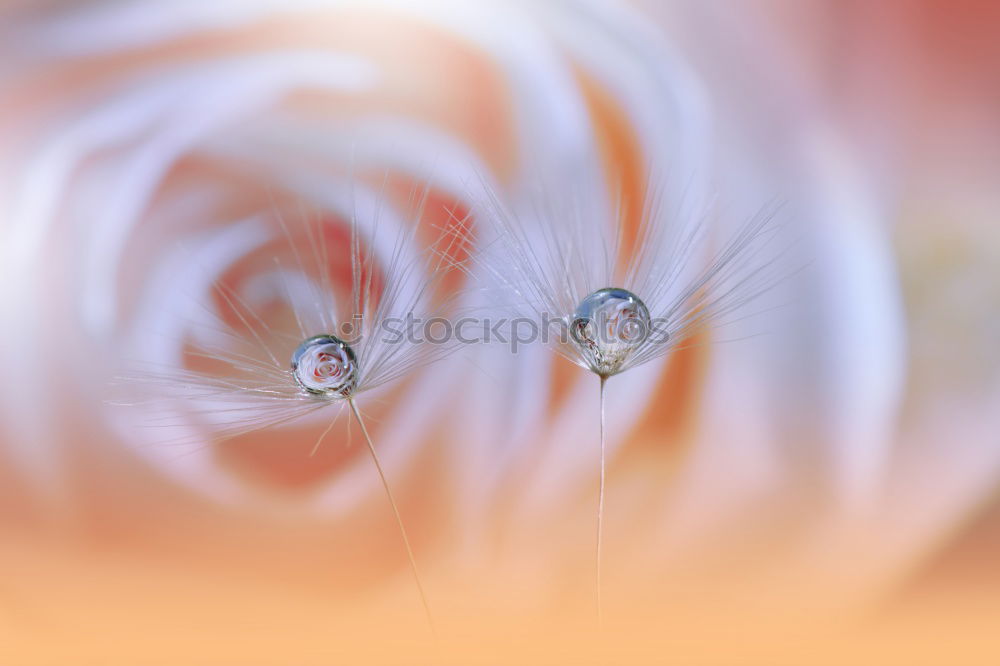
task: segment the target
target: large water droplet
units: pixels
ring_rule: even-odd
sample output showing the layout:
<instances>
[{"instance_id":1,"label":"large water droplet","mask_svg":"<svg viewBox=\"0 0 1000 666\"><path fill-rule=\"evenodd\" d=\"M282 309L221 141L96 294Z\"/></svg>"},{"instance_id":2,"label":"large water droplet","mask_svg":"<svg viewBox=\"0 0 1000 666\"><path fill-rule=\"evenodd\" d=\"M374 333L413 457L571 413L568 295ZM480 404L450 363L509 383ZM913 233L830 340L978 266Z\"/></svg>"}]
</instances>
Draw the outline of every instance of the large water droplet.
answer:
<instances>
[{"instance_id":1,"label":"large water droplet","mask_svg":"<svg viewBox=\"0 0 1000 666\"><path fill-rule=\"evenodd\" d=\"M619 288L604 288L594 292L583 299L574 312L570 324L571 335L585 362L593 372L606 377L622 371L628 359L647 339L651 333L651 321L648 309L641 299L630 291Z\"/></svg>"}]
</instances>

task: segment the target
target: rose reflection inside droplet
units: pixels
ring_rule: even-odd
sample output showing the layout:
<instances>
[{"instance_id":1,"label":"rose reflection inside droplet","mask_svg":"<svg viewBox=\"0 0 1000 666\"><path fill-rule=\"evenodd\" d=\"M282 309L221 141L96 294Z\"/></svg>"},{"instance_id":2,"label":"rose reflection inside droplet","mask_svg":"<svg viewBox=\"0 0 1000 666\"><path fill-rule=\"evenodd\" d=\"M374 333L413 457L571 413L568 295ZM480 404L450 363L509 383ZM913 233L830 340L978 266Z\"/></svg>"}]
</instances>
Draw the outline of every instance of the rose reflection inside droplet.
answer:
<instances>
[{"instance_id":1,"label":"rose reflection inside droplet","mask_svg":"<svg viewBox=\"0 0 1000 666\"><path fill-rule=\"evenodd\" d=\"M330 335L318 335L307 339L300 344L293 354L291 364L291 372L298 385L308 393L323 396L348 398L357 386L358 376L356 357L351 347L337 337Z\"/></svg>"}]
</instances>

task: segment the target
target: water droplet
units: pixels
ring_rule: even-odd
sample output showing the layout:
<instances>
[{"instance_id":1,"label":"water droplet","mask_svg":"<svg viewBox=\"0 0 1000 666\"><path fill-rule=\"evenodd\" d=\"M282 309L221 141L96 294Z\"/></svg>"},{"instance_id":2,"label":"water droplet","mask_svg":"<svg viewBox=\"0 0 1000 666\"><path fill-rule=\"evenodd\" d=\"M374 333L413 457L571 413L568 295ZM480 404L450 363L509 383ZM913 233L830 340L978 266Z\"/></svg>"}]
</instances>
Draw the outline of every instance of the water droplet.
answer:
<instances>
[{"instance_id":1,"label":"water droplet","mask_svg":"<svg viewBox=\"0 0 1000 666\"><path fill-rule=\"evenodd\" d=\"M342 340L332 335L317 335L309 338L302 342L292 356L291 370L296 383L303 389L312 394L333 397L349 397L357 386L358 372L356 357L351 347Z\"/></svg>"},{"instance_id":2,"label":"water droplet","mask_svg":"<svg viewBox=\"0 0 1000 666\"><path fill-rule=\"evenodd\" d=\"M627 360L645 341L651 333L651 321L648 309L641 299L630 291L619 288L605 288L593 292L581 301L572 316L570 332L575 343L588 367L596 374L607 377L622 371Z\"/></svg>"}]
</instances>

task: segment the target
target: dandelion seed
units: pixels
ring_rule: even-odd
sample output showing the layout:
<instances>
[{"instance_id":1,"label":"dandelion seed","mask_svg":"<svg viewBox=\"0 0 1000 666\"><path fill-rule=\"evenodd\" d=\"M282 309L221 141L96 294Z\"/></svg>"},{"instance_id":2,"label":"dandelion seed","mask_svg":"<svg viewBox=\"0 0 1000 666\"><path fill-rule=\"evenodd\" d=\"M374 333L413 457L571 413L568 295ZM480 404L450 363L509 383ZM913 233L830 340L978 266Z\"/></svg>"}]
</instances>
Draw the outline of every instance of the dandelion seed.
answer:
<instances>
[{"instance_id":1,"label":"dandelion seed","mask_svg":"<svg viewBox=\"0 0 1000 666\"><path fill-rule=\"evenodd\" d=\"M486 183L481 218L493 221L496 233L475 261L490 281L511 297L506 306L517 316L559 322L565 334L551 336L548 341L557 353L598 376L600 383L600 467L596 524L595 591L598 624L602 623L602 559L606 464L605 393L607 379L679 349L705 328L726 325L728 317L771 288L783 275L776 262L779 253L771 246L778 227L774 223L775 206L764 209L726 241L715 246L707 232L707 214L697 202L681 201L675 209L667 212L658 193L649 194L644 202L639 229L629 251L623 250L623 220L627 216L620 199L612 211L596 197L603 184L597 182L574 188L539 188L528 194L514 192L506 202Z\"/></svg>"},{"instance_id":2,"label":"dandelion seed","mask_svg":"<svg viewBox=\"0 0 1000 666\"><path fill-rule=\"evenodd\" d=\"M432 615L407 532L380 459L357 402L358 397L389 384L426 365L441 359L457 348L452 342L431 346L413 337L388 335L387 322L438 316L447 312L457 294L441 294L438 285L449 269L459 264L465 241L460 226L443 230L427 247L417 237L430 189L412 190L407 204L416 223L406 222L385 204L385 183L380 193L370 193L358 184L351 192L349 237L339 234L327 216L300 215L295 226L280 213L280 206L273 202L275 216L245 221L241 240L249 238L246 256L255 257L253 277L235 285L223 278L227 270L203 265L197 252L188 263L210 273L210 305L199 309L180 362L196 366L182 369L151 362L122 379L122 388L141 397L119 401L131 406L144 405L160 415L152 421L170 427L196 427L194 434L181 437L179 443L220 442L265 429L284 426L329 409L337 410L312 447L316 452L346 405L360 429L392 509L427 619L433 629ZM212 242L206 242L205 256L219 256ZM234 240L227 238L218 245L229 252ZM271 256L275 243L283 249Z\"/></svg>"}]
</instances>

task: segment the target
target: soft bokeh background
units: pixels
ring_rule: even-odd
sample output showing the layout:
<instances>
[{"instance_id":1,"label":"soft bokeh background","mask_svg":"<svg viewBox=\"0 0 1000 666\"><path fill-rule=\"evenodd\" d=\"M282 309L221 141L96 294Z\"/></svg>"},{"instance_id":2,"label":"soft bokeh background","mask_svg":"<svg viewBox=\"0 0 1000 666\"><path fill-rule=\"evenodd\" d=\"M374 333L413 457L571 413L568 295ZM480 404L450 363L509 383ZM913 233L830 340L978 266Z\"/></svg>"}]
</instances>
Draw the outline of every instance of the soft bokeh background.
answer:
<instances>
[{"instance_id":1,"label":"soft bokeh background","mask_svg":"<svg viewBox=\"0 0 1000 666\"><path fill-rule=\"evenodd\" d=\"M1000 617L1000 450L996 414L1000 408L998 180L1000 159L1000 11L984 3L931 0L754 2L164 2L9 2L0 12L0 652L3 663L295 663L994 663L1000 650L991 629ZM317 422L181 451L158 446L138 411L124 415L106 403L108 383L130 358L180 359L192 294L205 292L184 262L193 254L213 258L208 273L267 278L243 224L255 216L305 209L342 229L350 215L344 188L379 192L401 211L414 182L431 189L428 223L470 210L469 182L492 179L515 206L540 172L555 191L600 178L636 200L643 194L650 164L667 173L666 192L719 200L712 231L720 237L768 200L785 201L783 230L805 270L775 288L730 343L717 336L609 382L610 461L605 563L607 627L594 631L592 569L597 452L595 379L538 347L513 356L502 348L476 347L426 369L367 405L439 618L441 641L431 648L391 517L370 461L346 429L311 457Z\"/></svg>"}]
</instances>

